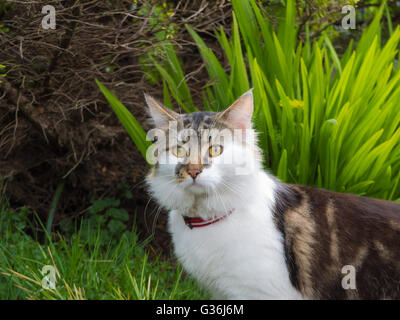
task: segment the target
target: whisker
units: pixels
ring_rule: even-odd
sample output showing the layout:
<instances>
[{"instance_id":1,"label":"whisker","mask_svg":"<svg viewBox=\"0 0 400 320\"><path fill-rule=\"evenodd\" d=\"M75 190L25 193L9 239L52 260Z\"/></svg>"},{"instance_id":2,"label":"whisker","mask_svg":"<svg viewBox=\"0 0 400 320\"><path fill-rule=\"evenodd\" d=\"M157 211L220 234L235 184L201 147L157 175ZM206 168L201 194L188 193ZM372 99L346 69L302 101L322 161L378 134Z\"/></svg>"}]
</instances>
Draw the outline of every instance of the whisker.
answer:
<instances>
[{"instance_id":1,"label":"whisker","mask_svg":"<svg viewBox=\"0 0 400 320\"><path fill-rule=\"evenodd\" d=\"M220 194L221 193L219 193L217 188L214 188L215 191L217 196L218 196L220 200L223 207L224 207L224 210L226 213L227 209L223 200Z\"/></svg>"},{"instance_id":2,"label":"whisker","mask_svg":"<svg viewBox=\"0 0 400 320\"><path fill-rule=\"evenodd\" d=\"M239 196L239 197L243 197L242 196L244 189L241 189L240 186L237 186L229 185L228 181L223 178L221 182L223 186L224 186L235 194Z\"/></svg>"},{"instance_id":3,"label":"whisker","mask_svg":"<svg viewBox=\"0 0 400 320\"><path fill-rule=\"evenodd\" d=\"M155 233L156 227L156 224L160 215L162 209L161 205L160 207L159 205L156 213L155 218L153 221L152 228L152 233L151 231L152 237Z\"/></svg>"}]
</instances>

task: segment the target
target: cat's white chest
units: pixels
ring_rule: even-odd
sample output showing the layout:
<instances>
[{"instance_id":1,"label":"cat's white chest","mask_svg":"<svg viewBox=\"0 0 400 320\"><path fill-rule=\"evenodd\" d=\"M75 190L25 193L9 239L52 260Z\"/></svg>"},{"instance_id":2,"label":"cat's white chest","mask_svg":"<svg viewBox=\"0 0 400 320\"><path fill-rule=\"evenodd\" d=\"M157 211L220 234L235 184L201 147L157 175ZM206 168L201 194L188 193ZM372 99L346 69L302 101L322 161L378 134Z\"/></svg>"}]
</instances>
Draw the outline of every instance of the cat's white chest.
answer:
<instances>
[{"instance_id":1,"label":"cat's white chest","mask_svg":"<svg viewBox=\"0 0 400 320\"><path fill-rule=\"evenodd\" d=\"M191 229L185 224L181 214L176 211L171 211L169 218L169 229L172 235L175 253L185 270L207 288L208 288L215 298L230 299L301 299L301 295L291 284L285 260L282 236L276 228L273 222L272 215L264 205L247 204L245 212L237 210L224 219L208 226Z\"/></svg>"}]
</instances>

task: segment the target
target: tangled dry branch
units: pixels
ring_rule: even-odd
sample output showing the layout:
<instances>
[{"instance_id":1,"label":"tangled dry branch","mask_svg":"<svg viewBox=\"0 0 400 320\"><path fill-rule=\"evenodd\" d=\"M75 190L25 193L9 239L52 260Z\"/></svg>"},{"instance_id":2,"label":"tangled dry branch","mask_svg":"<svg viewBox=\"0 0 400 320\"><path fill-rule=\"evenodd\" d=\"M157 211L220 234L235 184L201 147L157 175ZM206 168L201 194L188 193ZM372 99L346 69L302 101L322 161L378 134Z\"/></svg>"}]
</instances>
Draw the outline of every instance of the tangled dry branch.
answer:
<instances>
[{"instance_id":1,"label":"tangled dry branch","mask_svg":"<svg viewBox=\"0 0 400 320\"><path fill-rule=\"evenodd\" d=\"M45 215L59 179L67 178L60 210L66 215L76 214L87 208L91 196L115 195L117 183L125 181L132 187L137 186L132 206L145 208L147 198L141 188L145 163L96 87L93 79L98 78L110 88L140 121L145 125L143 107L143 91L159 96L162 91L159 85L153 85L146 81L146 74L151 66L142 57L159 44L157 33L172 24L178 29L172 41L180 48L180 54L188 70L193 72L189 80L195 97L197 93L200 102L199 85L204 68L189 37L185 31L184 24L190 24L207 39L212 47L214 40L213 30L220 24L230 25L230 3L226 1L170 1L172 14L157 25L152 24L151 18L156 6L162 5L163 1L141 1L135 9L132 0L107 1L87 0L61 1L12 1L12 7L0 17L0 22L10 30L0 32L0 64L7 66L7 76L0 86L0 176L7 181L7 191L15 205L27 205ZM44 5L53 5L56 9L56 30L46 30L41 27L43 16L41 10ZM147 14L140 13L139 9L146 4L151 6Z\"/></svg>"}]
</instances>

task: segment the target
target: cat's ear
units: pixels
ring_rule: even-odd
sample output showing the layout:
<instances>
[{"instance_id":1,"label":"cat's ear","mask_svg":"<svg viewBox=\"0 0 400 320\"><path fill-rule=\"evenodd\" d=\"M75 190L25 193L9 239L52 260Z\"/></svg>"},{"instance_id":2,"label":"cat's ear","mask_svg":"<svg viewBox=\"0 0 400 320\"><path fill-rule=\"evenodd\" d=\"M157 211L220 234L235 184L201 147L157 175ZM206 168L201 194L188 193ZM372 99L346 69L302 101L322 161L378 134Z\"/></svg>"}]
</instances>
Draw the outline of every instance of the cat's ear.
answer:
<instances>
[{"instance_id":1,"label":"cat's ear","mask_svg":"<svg viewBox=\"0 0 400 320\"><path fill-rule=\"evenodd\" d=\"M253 96L252 89L251 89L245 93L241 96L228 108L220 113L220 118L227 123L234 129L247 129L251 128L251 120L254 108L253 103Z\"/></svg>"},{"instance_id":2,"label":"cat's ear","mask_svg":"<svg viewBox=\"0 0 400 320\"><path fill-rule=\"evenodd\" d=\"M165 107L151 96L146 94L144 94L147 105L148 105L150 114L157 128L164 128L168 127L169 120L170 121L177 121L179 117L179 114Z\"/></svg>"}]
</instances>

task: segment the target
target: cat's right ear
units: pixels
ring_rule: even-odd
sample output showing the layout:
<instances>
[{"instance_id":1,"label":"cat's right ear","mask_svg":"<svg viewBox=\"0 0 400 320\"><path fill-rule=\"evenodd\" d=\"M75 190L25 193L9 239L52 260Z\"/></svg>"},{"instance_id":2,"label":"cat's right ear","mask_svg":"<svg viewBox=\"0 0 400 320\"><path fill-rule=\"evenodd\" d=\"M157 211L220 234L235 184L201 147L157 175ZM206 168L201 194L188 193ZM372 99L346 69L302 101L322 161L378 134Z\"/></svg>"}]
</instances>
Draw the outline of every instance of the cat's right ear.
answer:
<instances>
[{"instance_id":1,"label":"cat's right ear","mask_svg":"<svg viewBox=\"0 0 400 320\"><path fill-rule=\"evenodd\" d=\"M158 128L167 128L169 123L169 121L177 121L179 117L179 114L165 107L151 96L146 94L144 94L146 102L149 108L149 112L151 116L154 121L155 126Z\"/></svg>"},{"instance_id":2,"label":"cat's right ear","mask_svg":"<svg viewBox=\"0 0 400 320\"><path fill-rule=\"evenodd\" d=\"M251 89L245 93L236 100L230 107L223 111L219 113L219 117L223 120L227 122L229 125L235 129L247 129L251 128L251 121L253 113L254 108L253 103L253 96L252 89Z\"/></svg>"}]
</instances>

